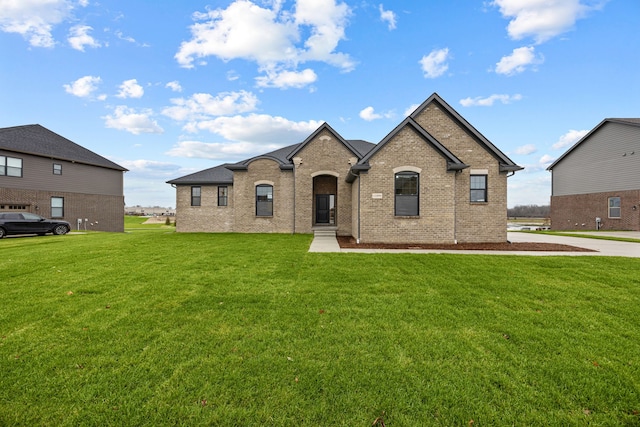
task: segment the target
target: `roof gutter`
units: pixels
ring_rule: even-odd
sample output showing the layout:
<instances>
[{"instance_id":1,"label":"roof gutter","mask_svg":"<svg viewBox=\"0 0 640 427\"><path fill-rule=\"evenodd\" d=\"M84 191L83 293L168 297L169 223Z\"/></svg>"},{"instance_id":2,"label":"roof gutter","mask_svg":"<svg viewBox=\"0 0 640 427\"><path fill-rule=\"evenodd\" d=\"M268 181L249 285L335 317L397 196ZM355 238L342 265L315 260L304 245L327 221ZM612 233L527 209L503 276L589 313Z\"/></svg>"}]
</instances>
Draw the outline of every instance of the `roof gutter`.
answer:
<instances>
[{"instance_id":1,"label":"roof gutter","mask_svg":"<svg viewBox=\"0 0 640 427\"><path fill-rule=\"evenodd\" d=\"M353 183L358 176L359 176L360 172L364 172L366 173L370 169L370 165L368 163L366 164L357 164L352 166L349 170L346 180L347 183Z\"/></svg>"}]
</instances>

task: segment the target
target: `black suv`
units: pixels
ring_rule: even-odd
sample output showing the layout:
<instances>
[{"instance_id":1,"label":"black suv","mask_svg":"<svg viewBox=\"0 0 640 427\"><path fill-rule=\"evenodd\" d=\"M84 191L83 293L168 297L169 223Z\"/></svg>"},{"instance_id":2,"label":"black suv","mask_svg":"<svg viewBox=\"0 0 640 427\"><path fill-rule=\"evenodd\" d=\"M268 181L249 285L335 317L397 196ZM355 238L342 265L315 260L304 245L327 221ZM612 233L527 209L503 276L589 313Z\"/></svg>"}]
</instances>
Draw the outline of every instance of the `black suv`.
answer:
<instances>
[{"instance_id":1,"label":"black suv","mask_svg":"<svg viewBox=\"0 0 640 427\"><path fill-rule=\"evenodd\" d=\"M65 221L47 219L35 214L24 212L0 212L0 239L7 235L24 234L34 234L43 235L47 233L52 233L58 235L65 234L69 232L71 228L69 223Z\"/></svg>"}]
</instances>

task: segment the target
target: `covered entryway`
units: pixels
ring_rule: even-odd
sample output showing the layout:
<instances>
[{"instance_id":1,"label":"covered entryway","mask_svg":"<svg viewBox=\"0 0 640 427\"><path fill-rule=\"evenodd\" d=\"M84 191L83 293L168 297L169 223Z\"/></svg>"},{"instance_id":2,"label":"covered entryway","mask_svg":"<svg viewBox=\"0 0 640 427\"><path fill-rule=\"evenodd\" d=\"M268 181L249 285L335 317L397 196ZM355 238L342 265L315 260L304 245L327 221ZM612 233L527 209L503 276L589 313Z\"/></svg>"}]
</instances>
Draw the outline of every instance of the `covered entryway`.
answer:
<instances>
[{"instance_id":1,"label":"covered entryway","mask_svg":"<svg viewBox=\"0 0 640 427\"><path fill-rule=\"evenodd\" d=\"M337 177L330 175L318 175L313 178L313 225L320 225L333 226L337 224L336 211L337 183Z\"/></svg>"}]
</instances>

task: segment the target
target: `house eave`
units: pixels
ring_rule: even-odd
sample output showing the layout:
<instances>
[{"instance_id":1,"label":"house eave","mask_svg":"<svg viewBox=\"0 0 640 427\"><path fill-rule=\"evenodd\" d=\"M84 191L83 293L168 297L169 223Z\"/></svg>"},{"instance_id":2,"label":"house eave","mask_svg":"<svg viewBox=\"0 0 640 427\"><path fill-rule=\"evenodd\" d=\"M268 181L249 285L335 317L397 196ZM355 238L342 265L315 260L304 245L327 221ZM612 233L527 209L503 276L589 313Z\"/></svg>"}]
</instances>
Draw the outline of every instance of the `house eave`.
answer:
<instances>
[{"instance_id":1,"label":"house eave","mask_svg":"<svg viewBox=\"0 0 640 427\"><path fill-rule=\"evenodd\" d=\"M524 169L524 167L514 164L505 164L501 163L499 166L499 171L502 172L514 172L519 171Z\"/></svg>"}]
</instances>

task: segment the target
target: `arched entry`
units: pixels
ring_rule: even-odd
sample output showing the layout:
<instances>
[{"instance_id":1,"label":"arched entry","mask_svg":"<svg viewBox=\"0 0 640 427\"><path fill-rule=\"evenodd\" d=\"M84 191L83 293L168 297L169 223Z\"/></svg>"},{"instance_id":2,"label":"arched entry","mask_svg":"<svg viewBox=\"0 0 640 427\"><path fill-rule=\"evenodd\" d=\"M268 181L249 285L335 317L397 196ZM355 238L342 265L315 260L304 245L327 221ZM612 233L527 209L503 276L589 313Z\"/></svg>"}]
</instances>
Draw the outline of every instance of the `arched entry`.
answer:
<instances>
[{"instance_id":1,"label":"arched entry","mask_svg":"<svg viewBox=\"0 0 640 427\"><path fill-rule=\"evenodd\" d=\"M333 173L329 174L319 174L313 177L313 224L318 225L335 226L337 222L337 177Z\"/></svg>"}]
</instances>

